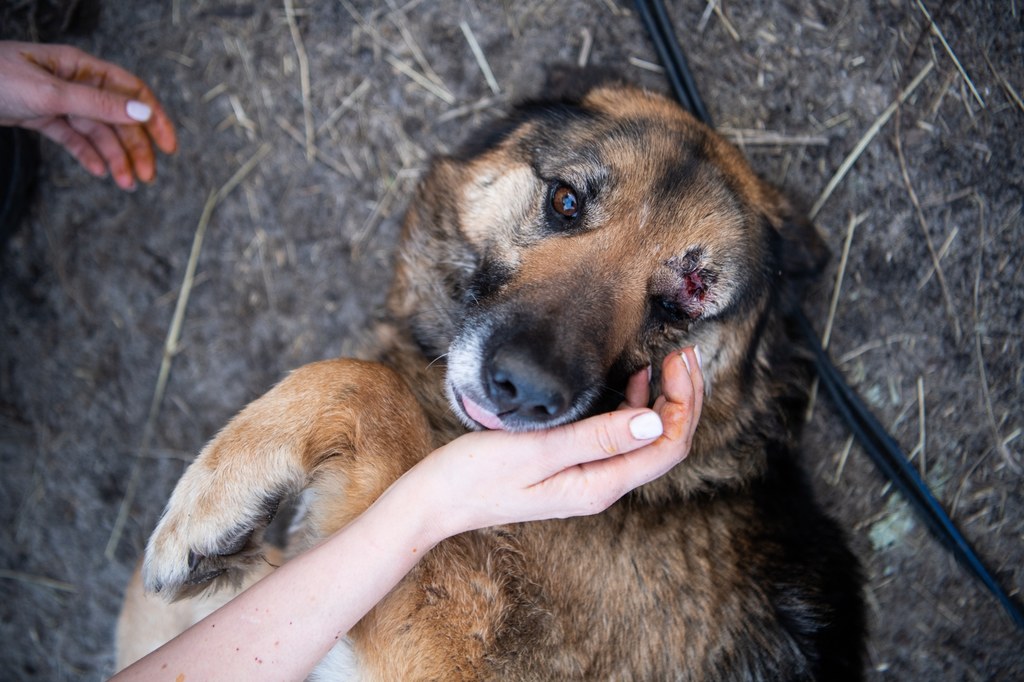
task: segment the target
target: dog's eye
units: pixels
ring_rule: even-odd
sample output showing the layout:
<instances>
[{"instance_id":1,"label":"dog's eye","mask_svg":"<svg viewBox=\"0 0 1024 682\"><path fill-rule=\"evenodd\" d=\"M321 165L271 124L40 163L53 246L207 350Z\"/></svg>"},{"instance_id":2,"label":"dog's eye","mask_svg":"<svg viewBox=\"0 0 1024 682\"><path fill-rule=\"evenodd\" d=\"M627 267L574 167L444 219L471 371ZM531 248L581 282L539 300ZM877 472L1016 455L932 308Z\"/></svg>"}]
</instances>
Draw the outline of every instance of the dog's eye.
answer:
<instances>
[{"instance_id":1,"label":"dog's eye","mask_svg":"<svg viewBox=\"0 0 1024 682\"><path fill-rule=\"evenodd\" d=\"M684 319L684 314L675 300L664 296L655 296L652 301L653 305L653 312L654 316L664 322L677 323Z\"/></svg>"},{"instance_id":2,"label":"dog's eye","mask_svg":"<svg viewBox=\"0 0 1024 682\"><path fill-rule=\"evenodd\" d=\"M564 218L569 219L576 218L580 210L580 201L575 191L567 185L563 184L558 184L553 187L550 198L551 206L556 213Z\"/></svg>"}]
</instances>

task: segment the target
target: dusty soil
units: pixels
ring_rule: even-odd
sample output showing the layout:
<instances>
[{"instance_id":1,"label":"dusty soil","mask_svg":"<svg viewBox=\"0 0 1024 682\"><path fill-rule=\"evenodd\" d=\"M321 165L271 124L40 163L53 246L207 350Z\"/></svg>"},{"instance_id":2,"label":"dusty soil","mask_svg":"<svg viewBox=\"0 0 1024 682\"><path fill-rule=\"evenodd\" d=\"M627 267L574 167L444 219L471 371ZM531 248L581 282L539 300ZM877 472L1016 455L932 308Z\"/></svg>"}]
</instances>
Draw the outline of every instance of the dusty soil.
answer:
<instances>
[{"instance_id":1,"label":"dusty soil","mask_svg":"<svg viewBox=\"0 0 1024 682\"><path fill-rule=\"evenodd\" d=\"M310 90L304 106L297 48L281 2L10 3L0 14L4 35L69 41L141 74L152 84L179 125L181 150L161 160L158 181L129 195L90 177L55 146L43 144L44 169L31 215L0 255L0 675L5 679L96 679L112 673L111 641L121 590L176 479L206 439L237 410L298 364L341 354L381 302L389 279L389 262L406 197L430 155L450 148L508 102L538 94L547 65L578 60L618 68L647 87L664 88L647 36L626 1L297 1L297 27L308 62ZM672 14L715 122L741 142L756 168L810 208L859 141L920 72L933 65L896 113L867 144L816 216L837 257L819 288L809 292L808 312L824 330L836 280L842 280L829 341L836 362L918 464L946 507L1013 592L1024 587L1024 508L1021 485L1024 415L1023 135L1024 45L1020 2L924 2L949 46L943 46L916 0L825 1L767 0L723 4L720 13L695 0L673 3ZM1019 679L1024 673L1022 637L993 602L931 539L872 467L823 398L817 401L806 435L808 467L824 500L848 529L868 575L870 679ZM149 422L164 350L206 199L255 156L256 164L216 205L205 234L165 387ZM482 48L500 91L492 93L459 25L464 20ZM316 129L317 160L306 159L304 112ZM844 269L839 256L858 215ZM434 84L431 91L411 79L407 69Z\"/></svg>"}]
</instances>

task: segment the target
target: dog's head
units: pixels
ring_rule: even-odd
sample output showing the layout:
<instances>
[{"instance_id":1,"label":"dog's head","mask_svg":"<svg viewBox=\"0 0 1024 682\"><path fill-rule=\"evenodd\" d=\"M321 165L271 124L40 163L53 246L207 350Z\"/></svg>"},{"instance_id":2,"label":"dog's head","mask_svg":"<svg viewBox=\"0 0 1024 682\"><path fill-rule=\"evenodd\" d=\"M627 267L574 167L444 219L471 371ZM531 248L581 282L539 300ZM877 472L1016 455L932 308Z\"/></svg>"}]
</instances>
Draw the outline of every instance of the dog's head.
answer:
<instances>
[{"instance_id":1,"label":"dog's head","mask_svg":"<svg viewBox=\"0 0 1024 682\"><path fill-rule=\"evenodd\" d=\"M525 430L554 426L618 404L626 378L650 363L656 370L667 352L697 342L706 357L705 371L711 384L742 371L771 302L787 273L817 267L824 249L810 226L789 224L785 200L753 174L737 150L665 97L621 86L592 89L574 103L527 104L479 136L459 154L436 160L410 208L391 306L396 315L409 320L416 340L428 355L447 356L447 393L453 409L468 426Z\"/></svg>"}]
</instances>

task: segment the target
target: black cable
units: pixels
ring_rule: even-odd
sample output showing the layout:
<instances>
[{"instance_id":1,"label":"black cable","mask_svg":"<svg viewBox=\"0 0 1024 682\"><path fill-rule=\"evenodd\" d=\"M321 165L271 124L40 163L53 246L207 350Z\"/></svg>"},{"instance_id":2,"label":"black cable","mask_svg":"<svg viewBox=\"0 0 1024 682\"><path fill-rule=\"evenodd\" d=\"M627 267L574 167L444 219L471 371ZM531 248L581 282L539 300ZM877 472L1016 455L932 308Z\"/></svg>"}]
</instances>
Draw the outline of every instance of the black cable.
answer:
<instances>
[{"instance_id":1,"label":"black cable","mask_svg":"<svg viewBox=\"0 0 1024 682\"><path fill-rule=\"evenodd\" d=\"M1024 630L1024 611L1005 591L952 521L899 446L847 384L822 347L815 331L802 311L797 310L797 321L807 342L815 356L821 384L827 391L834 405L849 426L860 445L876 465L908 501L933 536L952 553L959 563L987 587L1018 627Z\"/></svg>"},{"instance_id":2,"label":"black cable","mask_svg":"<svg viewBox=\"0 0 1024 682\"><path fill-rule=\"evenodd\" d=\"M672 91L681 104L709 127L714 127L711 118L701 98L684 54L679 44L662 0L636 0L636 6L662 63Z\"/></svg>"},{"instance_id":3,"label":"black cable","mask_svg":"<svg viewBox=\"0 0 1024 682\"><path fill-rule=\"evenodd\" d=\"M961 565L986 586L1019 628L1024 629L1024 612L1018 604L1002 587L950 518L899 446L848 385L822 346L814 329L802 311L798 309L795 318L814 356L819 377L837 410L846 422L858 442L875 464L908 501L933 536L950 551ZM693 77L661 0L635 0L636 7L663 64L670 86L679 102L705 124L712 126L710 117L697 91Z\"/></svg>"}]
</instances>

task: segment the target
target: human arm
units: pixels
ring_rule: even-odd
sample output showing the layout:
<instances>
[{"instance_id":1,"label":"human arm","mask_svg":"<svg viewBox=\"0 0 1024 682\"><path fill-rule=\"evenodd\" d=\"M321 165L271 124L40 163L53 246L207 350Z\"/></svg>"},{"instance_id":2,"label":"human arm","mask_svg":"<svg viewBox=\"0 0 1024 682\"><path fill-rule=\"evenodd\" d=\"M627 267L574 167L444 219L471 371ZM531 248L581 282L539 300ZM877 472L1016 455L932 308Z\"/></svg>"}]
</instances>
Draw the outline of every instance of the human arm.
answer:
<instances>
[{"instance_id":1,"label":"human arm","mask_svg":"<svg viewBox=\"0 0 1024 682\"><path fill-rule=\"evenodd\" d=\"M434 452L396 481L364 514L318 546L282 566L221 609L119 675L117 679L230 679L259 680L303 679L338 640L404 577L423 555L444 538L473 529L504 523L598 513L631 489L661 475L687 456L702 404L703 382L693 348L683 354L671 354L663 366L663 395L656 400L653 411L639 406L647 404L647 373L640 373L630 381L623 409L549 431L525 434L486 432L468 434Z\"/></svg>"},{"instance_id":2,"label":"human arm","mask_svg":"<svg viewBox=\"0 0 1024 682\"><path fill-rule=\"evenodd\" d=\"M173 153L178 146L174 126L153 93L142 80L125 70L70 46L0 41L0 125L17 126L35 130L64 147L93 175L102 176L109 171L120 188L133 189L136 179L149 183L156 175L155 146L165 153Z\"/></svg>"}]
</instances>

